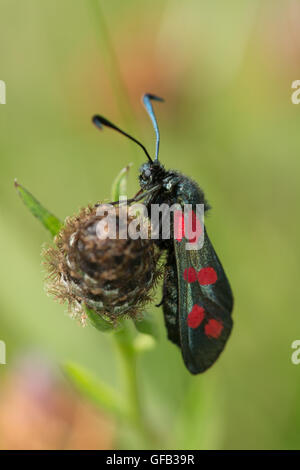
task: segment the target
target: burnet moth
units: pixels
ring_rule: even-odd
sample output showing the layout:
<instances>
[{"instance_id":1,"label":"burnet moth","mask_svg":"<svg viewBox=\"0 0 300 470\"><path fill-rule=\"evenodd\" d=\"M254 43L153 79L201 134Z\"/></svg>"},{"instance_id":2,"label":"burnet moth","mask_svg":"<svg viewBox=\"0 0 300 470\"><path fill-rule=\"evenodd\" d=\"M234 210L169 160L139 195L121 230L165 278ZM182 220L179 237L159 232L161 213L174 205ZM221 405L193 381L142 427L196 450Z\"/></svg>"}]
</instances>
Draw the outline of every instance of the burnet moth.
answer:
<instances>
[{"instance_id":1,"label":"burnet moth","mask_svg":"<svg viewBox=\"0 0 300 470\"><path fill-rule=\"evenodd\" d=\"M233 298L231 288L221 263L210 241L205 227L200 224L200 228L203 232L203 243L201 249L187 249L187 244L191 241L183 226L187 218L182 219L181 236L176 233L178 229L174 211L171 227L171 236L167 239L160 238L156 240L159 248L167 252L164 276L162 305L167 332L169 340L176 344L181 350L184 362L188 370L193 374L202 373L212 366L224 348L232 329L233 323L231 315L233 307ZM202 204L205 212L209 209L203 192L195 182L177 171L165 169L158 159L160 138L158 126L152 106L151 100L164 101L154 95L146 93L143 97L143 102L153 124L156 135L156 153L153 161L143 144L101 116L94 116L93 121L96 126L101 129L103 125L112 128L137 143L145 151L148 161L140 167L139 181L141 189L130 202L143 199L148 209L154 204L172 206L176 204L183 208L186 204L191 208L192 220L197 217L196 206Z\"/></svg>"}]
</instances>

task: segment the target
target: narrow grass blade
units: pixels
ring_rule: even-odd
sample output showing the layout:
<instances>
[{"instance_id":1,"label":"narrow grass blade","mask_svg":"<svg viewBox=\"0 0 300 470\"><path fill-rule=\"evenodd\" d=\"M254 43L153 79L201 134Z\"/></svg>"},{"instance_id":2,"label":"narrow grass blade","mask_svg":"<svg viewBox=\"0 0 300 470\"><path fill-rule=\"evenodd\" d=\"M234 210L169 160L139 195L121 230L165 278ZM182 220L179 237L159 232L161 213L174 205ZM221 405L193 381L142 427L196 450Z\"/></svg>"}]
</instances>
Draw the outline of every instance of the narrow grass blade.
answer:
<instances>
[{"instance_id":1,"label":"narrow grass blade","mask_svg":"<svg viewBox=\"0 0 300 470\"><path fill-rule=\"evenodd\" d=\"M15 180L15 186L22 200L26 206L31 212L44 226L53 236L57 235L61 229L63 225L61 221L57 218L41 205L37 199L26 189L22 186Z\"/></svg>"},{"instance_id":2,"label":"narrow grass blade","mask_svg":"<svg viewBox=\"0 0 300 470\"><path fill-rule=\"evenodd\" d=\"M124 417L126 413L125 407L122 403L120 398L112 388L97 378L89 371L88 371L83 367L73 362L68 362L63 365L63 369L67 376L80 393L100 408L119 417Z\"/></svg>"},{"instance_id":3,"label":"narrow grass blade","mask_svg":"<svg viewBox=\"0 0 300 470\"><path fill-rule=\"evenodd\" d=\"M131 163L126 166L126 167L122 169L114 181L112 187L112 197L113 201L118 201L120 197L121 196L125 196L127 192L127 182L128 174L129 170L132 165Z\"/></svg>"}]
</instances>

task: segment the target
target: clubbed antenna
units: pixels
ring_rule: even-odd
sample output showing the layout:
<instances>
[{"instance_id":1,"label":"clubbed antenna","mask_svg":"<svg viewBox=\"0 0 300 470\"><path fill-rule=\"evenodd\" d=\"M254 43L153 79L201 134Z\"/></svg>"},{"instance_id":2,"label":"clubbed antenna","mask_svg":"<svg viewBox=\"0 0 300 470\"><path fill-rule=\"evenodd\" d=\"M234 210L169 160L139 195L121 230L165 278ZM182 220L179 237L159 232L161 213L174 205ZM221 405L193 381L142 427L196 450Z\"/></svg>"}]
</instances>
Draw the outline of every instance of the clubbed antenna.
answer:
<instances>
[{"instance_id":1,"label":"clubbed antenna","mask_svg":"<svg viewBox=\"0 0 300 470\"><path fill-rule=\"evenodd\" d=\"M152 164L153 162L147 150L143 144L133 137L124 131L119 128L115 125L102 116L98 115L96 115L92 118L92 122L96 125L97 128L101 130L103 126L105 126L117 131L128 138L133 141L141 147L145 153L148 159Z\"/></svg>"},{"instance_id":2,"label":"clubbed antenna","mask_svg":"<svg viewBox=\"0 0 300 470\"><path fill-rule=\"evenodd\" d=\"M163 99L152 94L145 94L143 97L143 103L149 115L153 125L156 135L156 144L155 161L158 161L160 138L159 130L156 118L153 109L151 102L151 100L159 101L161 102L165 101Z\"/></svg>"}]
</instances>

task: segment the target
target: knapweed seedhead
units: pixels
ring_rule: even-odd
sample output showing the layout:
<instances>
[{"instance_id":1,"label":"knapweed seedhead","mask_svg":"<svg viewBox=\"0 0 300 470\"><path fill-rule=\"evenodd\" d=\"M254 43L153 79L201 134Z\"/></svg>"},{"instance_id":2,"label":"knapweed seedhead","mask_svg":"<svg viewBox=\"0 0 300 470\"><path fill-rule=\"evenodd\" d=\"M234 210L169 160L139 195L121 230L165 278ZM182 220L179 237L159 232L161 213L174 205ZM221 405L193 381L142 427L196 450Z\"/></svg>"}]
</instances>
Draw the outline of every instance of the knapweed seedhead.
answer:
<instances>
[{"instance_id":1,"label":"knapweed seedhead","mask_svg":"<svg viewBox=\"0 0 300 470\"><path fill-rule=\"evenodd\" d=\"M144 239L120 238L118 230L115 239L99 237L99 223L103 222L104 227L104 215L99 215L99 207L89 207L81 210L79 214L66 219L66 223L54 240L55 246L47 248L44 252L48 274L47 279L47 291L61 302L68 302L70 312L84 323L86 318L85 306L102 316L105 316L116 323L121 316L136 317L147 302L151 300L152 291L160 274L159 254L152 240ZM115 213L117 228L124 222L124 212L120 218L120 210L117 206ZM135 218L129 214L126 206L125 226L128 226Z\"/></svg>"}]
</instances>

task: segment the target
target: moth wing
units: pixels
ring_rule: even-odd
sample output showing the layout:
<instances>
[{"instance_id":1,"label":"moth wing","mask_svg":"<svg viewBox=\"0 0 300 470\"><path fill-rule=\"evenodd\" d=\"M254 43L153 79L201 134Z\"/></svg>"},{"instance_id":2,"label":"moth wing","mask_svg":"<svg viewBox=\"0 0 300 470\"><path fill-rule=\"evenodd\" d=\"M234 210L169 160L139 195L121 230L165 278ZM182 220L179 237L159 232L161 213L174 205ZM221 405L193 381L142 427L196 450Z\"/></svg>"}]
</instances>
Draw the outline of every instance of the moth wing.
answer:
<instances>
[{"instance_id":1,"label":"moth wing","mask_svg":"<svg viewBox=\"0 0 300 470\"><path fill-rule=\"evenodd\" d=\"M230 286L220 261L204 228L204 242L202 248L198 250L186 250L186 238L179 242L174 240L178 282L178 320L181 348L184 362L191 373L195 374L203 372L214 363L224 348L232 330L233 322L231 316L233 305L233 298ZM215 282L201 285L199 280L192 282L186 281L188 268L194 269L197 275L202 268L212 268L216 278Z\"/></svg>"}]
</instances>

